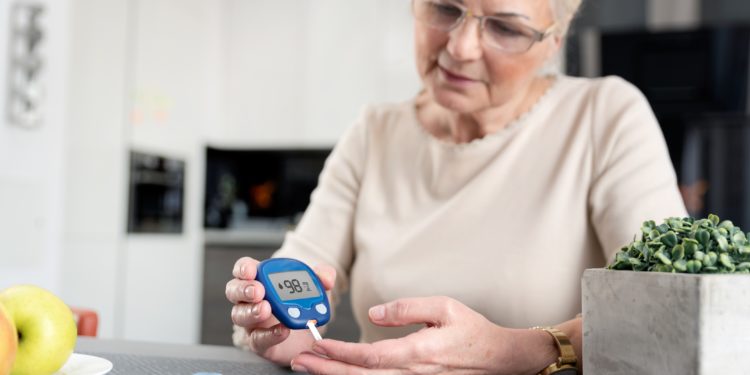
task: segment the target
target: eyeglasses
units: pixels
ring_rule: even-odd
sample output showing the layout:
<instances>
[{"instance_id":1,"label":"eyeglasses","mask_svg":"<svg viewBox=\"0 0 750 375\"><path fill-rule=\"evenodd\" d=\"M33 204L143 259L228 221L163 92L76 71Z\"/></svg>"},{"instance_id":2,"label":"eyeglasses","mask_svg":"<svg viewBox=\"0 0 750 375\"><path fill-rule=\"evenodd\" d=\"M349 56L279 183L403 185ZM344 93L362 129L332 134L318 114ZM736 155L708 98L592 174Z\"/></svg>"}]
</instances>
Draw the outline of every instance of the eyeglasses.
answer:
<instances>
[{"instance_id":1,"label":"eyeglasses","mask_svg":"<svg viewBox=\"0 0 750 375\"><path fill-rule=\"evenodd\" d=\"M412 5L415 19L430 27L446 32L450 32L462 23L466 18L476 18L480 23L480 34L482 41L491 47L512 54L522 53L528 51L534 43L542 41L552 33L556 25L552 25L544 31L540 31L511 19L518 15L479 16L450 0L413 0Z\"/></svg>"}]
</instances>

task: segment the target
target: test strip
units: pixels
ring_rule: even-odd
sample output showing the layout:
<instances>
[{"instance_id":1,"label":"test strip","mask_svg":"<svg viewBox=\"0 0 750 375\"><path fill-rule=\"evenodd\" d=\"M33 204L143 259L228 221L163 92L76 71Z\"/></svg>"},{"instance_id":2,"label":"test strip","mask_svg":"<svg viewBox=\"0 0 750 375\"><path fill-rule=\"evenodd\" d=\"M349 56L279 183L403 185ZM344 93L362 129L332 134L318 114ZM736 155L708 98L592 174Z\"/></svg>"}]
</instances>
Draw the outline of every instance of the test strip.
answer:
<instances>
[{"instance_id":1,"label":"test strip","mask_svg":"<svg viewBox=\"0 0 750 375\"><path fill-rule=\"evenodd\" d=\"M315 320L308 320L307 324L306 324L316 341L318 341L322 340L322 337L319 332L316 326L317 321Z\"/></svg>"}]
</instances>

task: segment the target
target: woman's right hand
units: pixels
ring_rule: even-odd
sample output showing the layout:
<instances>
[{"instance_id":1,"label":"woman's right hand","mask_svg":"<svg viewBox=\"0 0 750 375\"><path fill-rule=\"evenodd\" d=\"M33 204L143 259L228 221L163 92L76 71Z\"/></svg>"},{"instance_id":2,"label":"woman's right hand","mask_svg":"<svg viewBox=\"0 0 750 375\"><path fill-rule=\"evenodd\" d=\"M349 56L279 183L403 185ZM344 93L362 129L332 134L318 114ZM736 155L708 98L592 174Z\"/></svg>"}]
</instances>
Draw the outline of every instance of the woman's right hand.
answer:
<instances>
[{"instance_id":1,"label":"woman's right hand","mask_svg":"<svg viewBox=\"0 0 750 375\"><path fill-rule=\"evenodd\" d=\"M312 335L306 330L297 330L291 331L280 323L272 314L270 304L264 299L265 289L261 283L255 280L259 261L249 257L243 257L236 262L233 269L234 278L226 284L226 296L229 301L234 304L231 314L233 323L237 326L234 339L236 345L246 347L260 356L278 364L288 366L293 358L301 352L310 350L314 341ZM325 265L321 265L313 268L328 293L335 284L336 272L334 268Z\"/></svg>"}]
</instances>

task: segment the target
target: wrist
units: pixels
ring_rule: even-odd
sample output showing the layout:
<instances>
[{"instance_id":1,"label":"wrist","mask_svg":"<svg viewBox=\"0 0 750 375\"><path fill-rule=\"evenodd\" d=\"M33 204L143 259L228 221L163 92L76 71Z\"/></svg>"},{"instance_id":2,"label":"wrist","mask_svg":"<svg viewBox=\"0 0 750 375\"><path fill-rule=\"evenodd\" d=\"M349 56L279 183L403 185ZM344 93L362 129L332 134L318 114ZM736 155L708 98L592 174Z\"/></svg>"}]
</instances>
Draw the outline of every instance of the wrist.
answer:
<instances>
[{"instance_id":1,"label":"wrist","mask_svg":"<svg viewBox=\"0 0 750 375\"><path fill-rule=\"evenodd\" d=\"M541 330L519 329L511 329L510 335L513 337L511 346L512 356L510 360L511 367L514 374L523 374L536 375L549 365L557 360L559 356L559 352L553 338L546 332Z\"/></svg>"}]
</instances>

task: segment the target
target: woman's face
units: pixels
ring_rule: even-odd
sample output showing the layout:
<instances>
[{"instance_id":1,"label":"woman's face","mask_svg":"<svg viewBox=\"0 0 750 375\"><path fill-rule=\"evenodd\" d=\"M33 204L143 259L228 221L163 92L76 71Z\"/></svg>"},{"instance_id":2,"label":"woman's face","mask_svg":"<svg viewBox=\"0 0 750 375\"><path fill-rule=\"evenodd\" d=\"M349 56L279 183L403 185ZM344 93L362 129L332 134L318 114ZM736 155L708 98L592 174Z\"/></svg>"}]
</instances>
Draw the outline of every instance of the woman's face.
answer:
<instances>
[{"instance_id":1,"label":"woman's face","mask_svg":"<svg viewBox=\"0 0 750 375\"><path fill-rule=\"evenodd\" d=\"M425 86L441 106L460 113L471 113L502 105L513 99L515 95L523 95L537 73L547 60L555 54L560 45L560 38L554 35L532 45L529 51L513 54L497 49L482 40L479 28L479 20L467 16L462 23L450 31L443 31L415 19L415 42L418 71ZM458 6L480 16L515 14L502 17L516 24L525 25L539 31L547 30L553 23L553 17L548 0L431 0L435 2Z\"/></svg>"}]
</instances>

